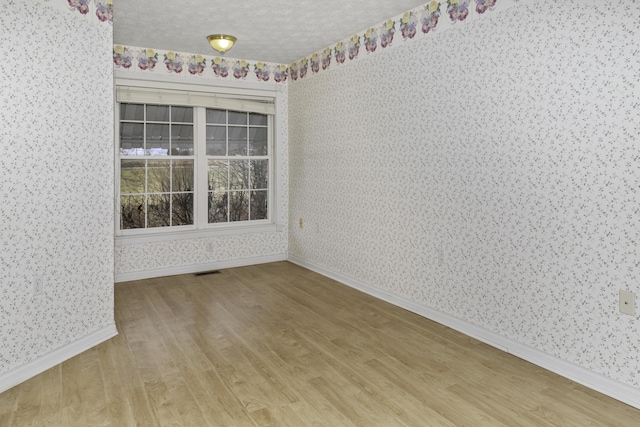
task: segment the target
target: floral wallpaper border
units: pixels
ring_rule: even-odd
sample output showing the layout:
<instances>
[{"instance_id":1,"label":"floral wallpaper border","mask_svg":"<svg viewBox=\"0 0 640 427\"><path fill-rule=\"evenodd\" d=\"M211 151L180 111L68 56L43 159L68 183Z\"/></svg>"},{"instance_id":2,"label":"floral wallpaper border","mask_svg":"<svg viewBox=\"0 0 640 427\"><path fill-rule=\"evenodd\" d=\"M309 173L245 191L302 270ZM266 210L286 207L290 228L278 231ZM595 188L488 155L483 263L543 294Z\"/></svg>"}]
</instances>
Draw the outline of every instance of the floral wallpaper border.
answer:
<instances>
[{"instance_id":1,"label":"floral wallpaper border","mask_svg":"<svg viewBox=\"0 0 640 427\"><path fill-rule=\"evenodd\" d=\"M113 0L38 0L43 4L63 10L67 10L76 13L76 12L88 19L93 19L99 23L106 23L113 26Z\"/></svg>"},{"instance_id":2,"label":"floral wallpaper border","mask_svg":"<svg viewBox=\"0 0 640 427\"><path fill-rule=\"evenodd\" d=\"M291 81L302 79L308 76L311 68L311 74L315 74L328 69L332 66L332 62L338 66L347 62L347 58L351 61L387 48L397 46L404 42L462 25L489 15L494 12L506 9L527 0L449 0L443 1L433 0L425 4L367 29L350 37L301 59L289 65L288 69Z\"/></svg>"},{"instance_id":3,"label":"floral wallpaper border","mask_svg":"<svg viewBox=\"0 0 640 427\"><path fill-rule=\"evenodd\" d=\"M163 68L166 72L178 75L239 80L251 80L260 82L285 83L307 77L311 68L311 75L330 68L332 64L339 65L366 55L373 54L387 48L396 46L403 42L467 23L527 0L449 0L443 1L433 0L425 4L367 29L290 64L278 64L259 61L158 50L150 48L114 45L113 58L115 68L129 71L153 72ZM100 23L113 24L113 0L40 0L41 3L62 7L87 17L92 16Z\"/></svg>"},{"instance_id":4,"label":"floral wallpaper border","mask_svg":"<svg viewBox=\"0 0 640 427\"><path fill-rule=\"evenodd\" d=\"M363 31L290 64L278 64L259 61L158 50L150 48L114 45L113 58L115 68L133 72L163 72L189 77L197 77L276 83L284 83L297 80L352 60L396 46L404 42L459 26L520 3L525 0L451 0L441 1L433 0L417 8L406 12ZM69 2L82 0L68 0Z\"/></svg>"},{"instance_id":5,"label":"floral wallpaper border","mask_svg":"<svg viewBox=\"0 0 640 427\"><path fill-rule=\"evenodd\" d=\"M197 54L160 50L149 48L115 45L113 49L113 61L115 69L129 72L166 73L182 77L205 78L213 78L271 83L283 83L287 81L289 74L287 65L216 56L212 56Z\"/></svg>"}]
</instances>

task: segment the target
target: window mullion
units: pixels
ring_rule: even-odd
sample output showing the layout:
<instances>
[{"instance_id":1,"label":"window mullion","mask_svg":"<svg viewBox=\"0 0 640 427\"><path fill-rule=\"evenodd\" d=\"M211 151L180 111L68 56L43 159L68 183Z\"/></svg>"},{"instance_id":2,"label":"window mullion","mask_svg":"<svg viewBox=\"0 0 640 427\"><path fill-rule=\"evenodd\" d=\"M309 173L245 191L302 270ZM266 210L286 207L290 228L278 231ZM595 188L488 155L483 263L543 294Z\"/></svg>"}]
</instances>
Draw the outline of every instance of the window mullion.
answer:
<instances>
[{"instance_id":1,"label":"window mullion","mask_svg":"<svg viewBox=\"0 0 640 427\"><path fill-rule=\"evenodd\" d=\"M174 140L173 142L173 127L172 106L169 106L169 135L168 133L169 141L169 160L169 192L168 196L169 202L169 226L173 226L173 169L174 161L172 157Z\"/></svg>"},{"instance_id":2,"label":"window mullion","mask_svg":"<svg viewBox=\"0 0 640 427\"><path fill-rule=\"evenodd\" d=\"M196 107L194 117L194 138L196 147L196 157L194 166L196 170L195 177L196 181L194 184L195 193L194 197L196 205L195 210L196 217L194 222L200 229L208 224L208 197L209 193L208 184L208 160L206 154L206 109L201 107Z\"/></svg>"},{"instance_id":3,"label":"window mullion","mask_svg":"<svg viewBox=\"0 0 640 427\"><path fill-rule=\"evenodd\" d=\"M143 196L144 203L143 210L144 208L145 229L148 228L148 174L149 173L148 166L148 160L144 159L145 165L145 186Z\"/></svg>"},{"instance_id":4,"label":"window mullion","mask_svg":"<svg viewBox=\"0 0 640 427\"><path fill-rule=\"evenodd\" d=\"M268 155L267 194L268 205L267 212L268 217L275 223L277 222L276 194L277 192L275 184L274 186L275 179L276 159L277 154L275 149L274 138L274 131L275 127L273 118L270 114L267 119L267 145Z\"/></svg>"},{"instance_id":5,"label":"window mullion","mask_svg":"<svg viewBox=\"0 0 640 427\"><path fill-rule=\"evenodd\" d=\"M231 216L231 202L230 204L231 198L231 159L230 161L228 157L227 160L227 186L226 190L227 196L227 209L226 211L227 223L230 222ZM228 150L228 133L227 135L227 152Z\"/></svg>"},{"instance_id":6,"label":"window mullion","mask_svg":"<svg viewBox=\"0 0 640 427\"><path fill-rule=\"evenodd\" d=\"M174 195L173 191L173 187L174 183L173 184L174 169L173 171L174 165L174 160L169 158L169 193L168 197L169 201L169 226L173 226L173 195ZM170 136L170 148L172 143ZM171 136L171 127L170 129L170 134Z\"/></svg>"},{"instance_id":7,"label":"window mullion","mask_svg":"<svg viewBox=\"0 0 640 427\"><path fill-rule=\"evenodd\" d=\"M229 128L229 111L225 111L226 140L225 142L226 146L227 168L227 185L226 192L227 198L226 221L228 224L231 220L231 162L229 152L229 139L230 135Z\"/></svg>"},{"instance_id":8,"label":"window mullion","mask_svg":"<svg viewBox=\"0 0 640 427\"><path fill-rule=\"evenodd\" d=\"M247 137L246 145L247 167L247 186L247 216L248 220L252 220L251 213L251 163L252 165L251 157L250 146L249 142L251 137L251 129L250 125L249 114L247 113L246 129Z\"/></svg>"},{"instance_id":9,"label":"window mullion","mask_svg":"<svg viewBox=\"0 0 640 427\"><path fill-rule=\"evenodd\" d=\"M144 159L145 169L145 183L143 196L144 206L143 204L144 214L144 227L146 230L149 226L148 217L148 159ZM147 107L145 103L143 111L144 124L143 127L143 152L146 156L147 150Z\"/></svg>"}]
</instances>

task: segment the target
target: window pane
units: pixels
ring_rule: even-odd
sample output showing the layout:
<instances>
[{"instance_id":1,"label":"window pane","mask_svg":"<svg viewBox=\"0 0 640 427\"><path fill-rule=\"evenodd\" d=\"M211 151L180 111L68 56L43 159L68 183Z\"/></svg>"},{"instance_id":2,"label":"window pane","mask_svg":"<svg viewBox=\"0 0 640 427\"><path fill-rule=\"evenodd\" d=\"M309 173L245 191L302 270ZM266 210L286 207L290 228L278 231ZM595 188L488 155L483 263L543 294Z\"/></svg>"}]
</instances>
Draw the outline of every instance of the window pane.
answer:
<instances>
[{"instance_id":1,"label":"window pane","mask_svg":"<svg viewBox=\"0 0 640 427\"><path fill-rule=\"evenodd\" d=\"M120 175L120 194L144 193L145 175L145 160L121 160Z\"/></svg>"},{"instance_id":2,"label":"window pane","mask_svg":"<svg viewBox=\"0 0 640 427\"><path fill-rule=\"evenodd\" d=\"M194 191L194 165L192 160L181 160L172 162L172 192L181 192L185 191L189 192Z\"/></svg>"},{"instance_id":3,"label":"window pane","mask_svg":"<svg viewBox=\"0 0 640 427\"><path fill-rule=\"evenodd\" d=\"M150 194L147 197L148 227L163 227L170 226L170 194Z\"/></svg>"},{"instance_id":4,"label":"window pane","mask_svg":"<svg viewBox=\"0 0 640 427\"><path fill-rule=\"evenodd\" d=\"M249 155L256 156L260 156L267 155L268 153L267 128L249 128Z\"/></svg>"},{"instance_id":5,"label":"window pane","mask_svg":"<svg viewBox=\"0 0 640 427\"><path fill-rule=\"evenodd\" d=\"M147 114L146 121L152 121L169 122L169 106L163 106L147 105Z\"/></svg>"},{"instance_id":6,"label":"window pane","mask_svg":"<svg viewBox=\"0 0 640 427\"><path fill-rule=\"evenodd\" d=\"M208 223L214 223L227 222L228 196L228 192L210 192L208 199L209 212L209 216Z\"/></svg>"},{"instance_id":7,"label":"window pane","mask_svg":"<svg viewBox=\"0 0 640 427\"><path fill-rule=\"evenodd\" d=\"M267 126L268 122L267 119L267 115L251 113L249 115L249 125L252 125Z\"/></svg>"},{"instance_id":8,"label":"window pane","mask_svg":"<svg viewBox=\"0 0 640 427\"><path fill-rule=\"evenodd\" d=\"M207 124L226 124L226 110L221 110L207 109L206 114L207 115L206 120Z\"/></svg>"},{"instance_id":9,"label":"window pane","mask_svg":"<svg viewBox=\"0 0 640 427\"><path fill-rule=\"evenodd\" d=\"M121 196L121 229L128 229L145 228L145 195L137 195L135 196Z\"/></svg>"},{"instance_id":10,"label":"window pane","mask_svg":"<svg viewBox=\"0 0 640 427\"><path fill-rule=\"evenodd\" d=\"M120 120L127 120L144 121L144 105L138 104L126 104L122 103L120 107Z\"/></svg>"},{"instance_id":11,"label":"window pane","mask_svg":"<svg viewBox=\"0 0 640 427\"><path fill-rule=\"evenodd\" d=\"M169 125L161 124L146 124L146 147L148 155L168 155L169 151Z\"/></svg>"},{"instance_id":12,"label":"window pane","mask_svg":"<svg viewBox=\"0 0 640 427\"><path fill-rule=\"evenodd\" d=\"M214 156L226 156L226 126L207 126L206 131L206 154Z\"/></svg>"},{"instance_id":13,"label":"window pane","mask_svg":"<svg viewBox=\"0 0 640 427\"><path fill-rule=\"evenodd\" d=\"M251 166L251 189L268 189L268 160L253 160L250 162Z\"/></svg>"},{"instance_id":14,"label":"window pane","mask_svg":"<svg viewBox=\"0 0 640 427\"><path fill-rule=\"evenodd\" d=\"M226 190L229 188L228 171L228 161L209 160L208 165L208 188L210 191L215 190L221 191L222 190Z\"/></svg>"},{"instance_id":15,"label":"window pane","mask_svg":"<svg viewBox=\"0 0 640 427\"><path fill-rule=\"evenodd\" d=\"M229 188L232 190L241 190L248 189L249 179L249 169L248 171L249 163L247 160L229 160L229 171L230 169L229 178L230 182Z\"/></svg>"},{"instance_id":16,"label":"window pane","mask_svg":"<svg viewBox=\"0 0 640 427\"><path fill-rule=\"evenodd\" d=\"M245 127L248 123L247 119L248 113L243 112L239 112L229 111L228 118L228 124L232 125L234 124L241 125L245 125Z\"/></svg>"},{"instance_id":17,"label":"window pane","mask_svg":"<svg viewBox=\"0 0 640 427\"><path fill-rule=\"evenodd\" d=\"M259 220L268 218L267 199L267 191L251 191L251 220Z\"/></svg>"},{"instance_id":18,"label":"window pane","mask_svg":"<svg viewBox=\"0 0 640 427\"><path fill-rule=\"evenodd\" d=\"M243 155L247 155L247 127L231 127L231 125L228 129L229 134L228 137L228 156Z\"/></svg>"},{"instance_id":19,"label":"window pane","mask_svg":"<svg viewBox=\"0 0 640 427\"><path fill-rule=\"evenodd\" d=\"M172 195L172 226L187 225L193 225L193 193L179 193Z\"/></svg>"},{"instance_id":20,"label":"window pane","mask_svg":"<svg viewBox=\"0 0 640 427\"><path fill-rule=\"evenodd\" d=\"M158 193L163 192L167 193L171 191L171 186L170 161L156 161L148 160L147 179L147 193Z\"/></svg>"},{"instance_id":21,"label":"window pane","mask_svg":"<svg viewBox=\"0 0 640 427\"><path fill-rule=\"evenodd\" d=\"M248 192L244 191L233 191L229 193L229 222L240 221L246 221L249 219L248 204Z\"/></svg>"},{"instance_id":22,"label":"window pane","mask_svg":"<svg viewBox=\"0 0 640 427\"><path fill-rule=\"evenodd\" d=\"M144 124L125 123L121 123L120 128L120 134L121 154L126 155L144 155Z\"/></svg>"},{"instance_id":23,"label":"window pane","mask_svg":"<svg viewBox=\"0 0 640 427\"><path fill-rule=\"evenodd\" d=\"M171 125L172 145L172 155L194 155L193 130L193 125Z\"/></svg>"},{"instance_id":24,"label":"window pane","mask_svg":"<svg viewBox=\"0 0 640 427\"><path fill-rule=\"evenodd\" d=\"M171 106L171 122L193 123L193 107L181 107Z\"/></svg>"}]
</instances>

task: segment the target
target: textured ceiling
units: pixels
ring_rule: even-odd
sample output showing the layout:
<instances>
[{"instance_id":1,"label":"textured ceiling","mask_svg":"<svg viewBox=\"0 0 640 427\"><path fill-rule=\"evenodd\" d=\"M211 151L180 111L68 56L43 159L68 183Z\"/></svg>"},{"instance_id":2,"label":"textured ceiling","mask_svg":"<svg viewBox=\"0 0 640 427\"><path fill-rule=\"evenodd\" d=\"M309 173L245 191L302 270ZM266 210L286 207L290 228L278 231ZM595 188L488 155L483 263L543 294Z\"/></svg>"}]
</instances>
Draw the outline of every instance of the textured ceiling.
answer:
<instances>
[{"instance_id":1,"label":"textured ceiling","mask_svg":"<svg viewBox=\"0 0 640 427\"><path fill-rule=\"evenodd\" d=\"M209 45L206 36L215 33L226 33L238 37L238 43L226 54L231 57L287 64L335 43L367 28L428 2L424 0L278 0L274 1L254 0L235 1L231 0L124 0L114 2L114 44L169 50L187 53L210 55L216 54Z\"/></svg>"}]
</instances>

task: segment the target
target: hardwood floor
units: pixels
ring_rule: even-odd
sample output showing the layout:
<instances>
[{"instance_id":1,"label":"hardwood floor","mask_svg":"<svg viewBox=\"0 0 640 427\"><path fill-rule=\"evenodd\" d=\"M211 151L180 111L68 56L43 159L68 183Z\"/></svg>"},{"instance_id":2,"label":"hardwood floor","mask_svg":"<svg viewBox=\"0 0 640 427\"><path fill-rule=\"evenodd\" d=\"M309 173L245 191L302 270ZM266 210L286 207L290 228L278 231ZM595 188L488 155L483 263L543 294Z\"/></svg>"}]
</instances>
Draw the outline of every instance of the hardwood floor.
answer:
<instances>
[{"instance_id":1,"label":"hardwood floor","mask_svg":"<svg viewBox=\"0 0 640 427\"><path fill-rule=\"evenodd\" d=\"M281 263L222 270L220 274L201 276L186 275L124 283L115 286L116 320L120 335L0 395L0 426L413 426L640 426L640 411L423 318L373 298L290 263Z\"/></svg>"}]
</instances>

